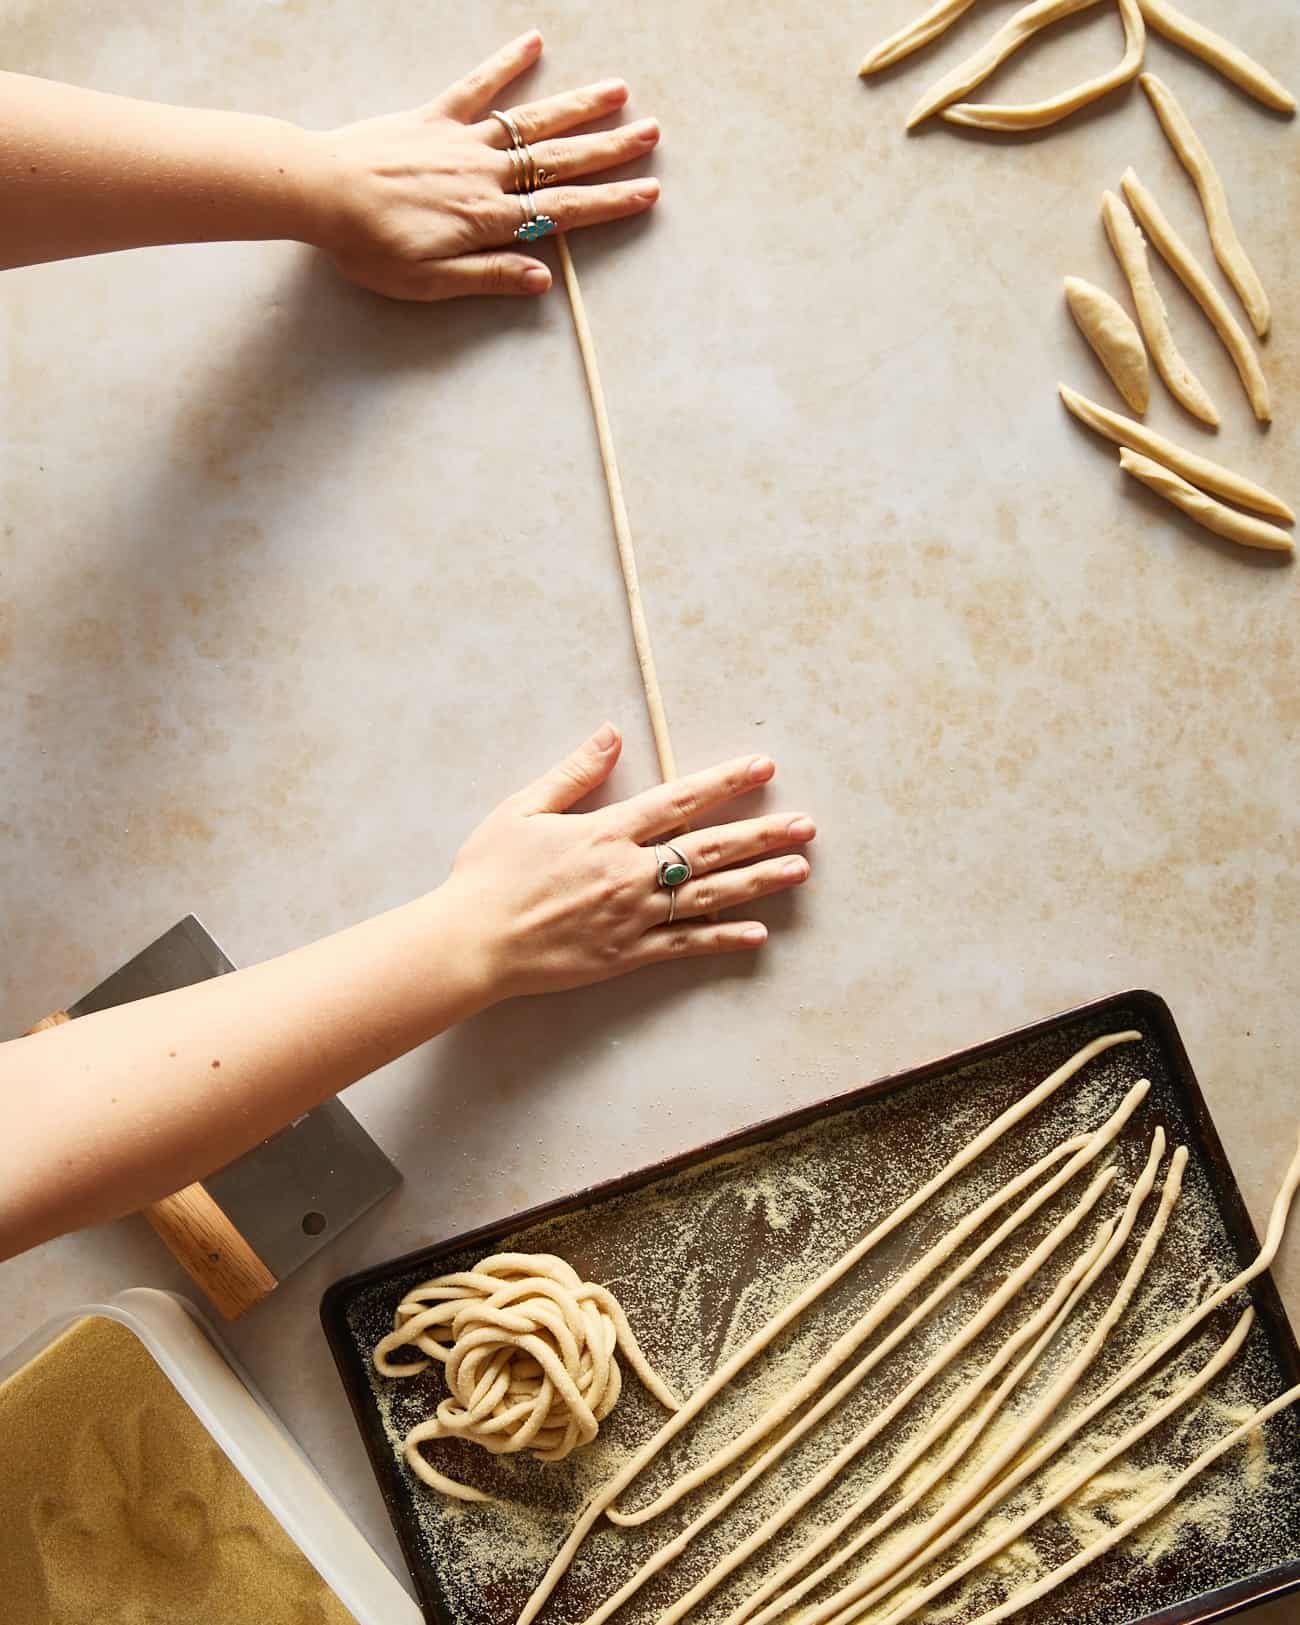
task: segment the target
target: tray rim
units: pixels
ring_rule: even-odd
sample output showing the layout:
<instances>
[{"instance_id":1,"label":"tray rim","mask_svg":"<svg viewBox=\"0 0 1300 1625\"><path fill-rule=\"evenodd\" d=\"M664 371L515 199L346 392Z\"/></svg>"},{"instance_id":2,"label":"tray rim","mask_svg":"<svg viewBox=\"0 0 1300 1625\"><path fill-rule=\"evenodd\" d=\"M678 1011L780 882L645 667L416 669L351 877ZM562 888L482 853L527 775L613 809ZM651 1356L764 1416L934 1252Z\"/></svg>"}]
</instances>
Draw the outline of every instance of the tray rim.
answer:
<instances>
[{"instance_id":1,"label":"tray rim","mask_svg":"<svg viewBox=\"0 0 1300 1625\"><path fill-rule=\"evenodd\" d=\"M981 1042L934 1057L786 1112L756 1121L694 1147L340 1277L323 1291L319 1310L322 1329L422 1609L430 1625L455 1625L435 1588L429 1585L394 1494L396 1479L391 1451L380 1451L364 1410L364 1374L357 1366L346 1327L347 1302L356 1292L383 1278L422 1269L448 1255L631 1192L700 1163L772 1139L810 1123L995 1056L1070 1023L1122 1007L1140 1014L1151 1025L1151 1035L1167 1049L1207 1161L1225 1176L1216 1196L1229 1238L1244 1258L1259 1252L1259 1240L1168 1002L1149 988L1125 989L1023 1024ZM1209 1625L1300 1589L1300 1558L1131 1620L1126 1625ZM1276 1358L1291 1384L1300 1383L1300 1348L1270 1270L1247 1288Z\"/></svg>"}]
</instances>

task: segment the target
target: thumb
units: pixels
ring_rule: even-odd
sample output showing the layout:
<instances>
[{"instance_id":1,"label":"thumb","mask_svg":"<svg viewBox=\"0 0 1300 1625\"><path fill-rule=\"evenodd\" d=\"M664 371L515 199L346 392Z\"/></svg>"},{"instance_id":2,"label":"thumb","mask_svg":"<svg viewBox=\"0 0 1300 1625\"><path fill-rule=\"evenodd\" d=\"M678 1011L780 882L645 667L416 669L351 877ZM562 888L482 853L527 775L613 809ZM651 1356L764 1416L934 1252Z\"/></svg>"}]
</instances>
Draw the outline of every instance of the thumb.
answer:
<instances>
[{"instance_id":1,"label":"thumb","mask_svg":"<svg viewBox=\"0 0 1300 1625\"><path fill-rule=\"evenodd\" d=\"M621 748L621 737L612 724L606 723L579 748L543 775L521 793L519 804L526 814L565 811L597 788L606 780L618 759Z\"/></svg>"}]
</instances>

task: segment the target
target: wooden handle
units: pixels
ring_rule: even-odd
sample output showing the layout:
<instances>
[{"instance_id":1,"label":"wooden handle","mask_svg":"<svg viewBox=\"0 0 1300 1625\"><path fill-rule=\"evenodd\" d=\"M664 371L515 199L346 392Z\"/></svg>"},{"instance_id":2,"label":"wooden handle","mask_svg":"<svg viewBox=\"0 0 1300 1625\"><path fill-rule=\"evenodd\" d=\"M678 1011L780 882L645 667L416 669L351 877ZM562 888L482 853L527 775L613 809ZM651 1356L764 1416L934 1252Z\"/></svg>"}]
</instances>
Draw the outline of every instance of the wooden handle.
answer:
<instances>
[{"instance_id":1,"label":"wooden handle","mask_svg":"<svg viewBox=\"0 0 1300 1625\"><path fill-rule=\"evenodd\" d=\"M176 1259L224 1318L232 1321L266 1298L279 1282L204 1186L196 1183L143 1209L143 1214ZM28 1036L65 1024L71 1019L66 1011L55 1011L28 1029Z\"/></svg>"},{"instance_id":2,"label":"wooden handle","mask_svg":"<svg viewBox=\"0 0 1300 1625\"><path fill-rule=\"evenodd\" d=\"M196 1183L145 1208L142 1213L176 1259L226 1320L235 1320L270 1294L279 1285L276 1278L203 1185Z\"/></svg>"}]
</instances>

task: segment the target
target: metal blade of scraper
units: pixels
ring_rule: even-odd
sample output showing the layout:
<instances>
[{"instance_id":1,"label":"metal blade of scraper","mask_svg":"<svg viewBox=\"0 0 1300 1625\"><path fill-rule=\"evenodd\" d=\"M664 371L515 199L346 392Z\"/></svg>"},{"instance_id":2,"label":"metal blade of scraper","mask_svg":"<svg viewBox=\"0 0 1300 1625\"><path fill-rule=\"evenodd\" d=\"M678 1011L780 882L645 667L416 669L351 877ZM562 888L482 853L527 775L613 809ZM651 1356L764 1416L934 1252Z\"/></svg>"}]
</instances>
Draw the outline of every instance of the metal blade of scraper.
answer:
<instances>
[{"instance_id":1,"label":"metal blade of scraper","mask_svg":"<svg viewBox=\"0 0 1300 1625\"><path fill-rule=\"evenodd\" d=\"M398 1171L340 1101L329 1100L203 1181L203 1186L277 1280L282 1280L401 1183ZM236 968L198 919L190 914L67 1009L70 1016L81 1016L228 973Z\"/></svg>"}]
</instances>

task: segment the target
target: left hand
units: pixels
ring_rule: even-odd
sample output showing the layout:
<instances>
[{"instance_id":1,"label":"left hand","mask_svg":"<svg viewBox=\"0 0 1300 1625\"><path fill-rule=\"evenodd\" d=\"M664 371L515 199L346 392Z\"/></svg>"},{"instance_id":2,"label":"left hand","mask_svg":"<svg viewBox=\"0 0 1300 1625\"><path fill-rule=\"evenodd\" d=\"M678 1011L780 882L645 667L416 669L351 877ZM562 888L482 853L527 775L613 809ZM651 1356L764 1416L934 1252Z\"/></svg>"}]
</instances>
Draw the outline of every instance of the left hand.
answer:
<instances>
[{"instance_id":1,"label":"left hand","mask_svg":"<svg viewBox=\"0 0 1300 1625\"><path fill-rule=\"evenodd\" d=\"M513 234L523 220L506 130L490 113L508 85L537 61L543 48L540 33L523 34L422 108L359 122L309 139L319 154L313 213L320 223L314 239L349 279L391 298L429 301L480 293L528 295L547 291L551 273L541 261L513 249ZM573 134L575 129L621 109L630 94L623 80L613 79L508 109L547 181L533 196L536 209L566 230L642 213L659 199L659 182L645 178L574 187L574 180L640 159L659 142L659 126L650 118L607 133Z\"/></svg>"},{"instance_id":2,"label":"left hand","mask_svg":"<svg viewBox=\"0 0 1300 1625\"><path fill-rule=\"evenodd\" d=\"M805 813L774 814L673 834L725 802L767 784L776 772L767 756L743 756L593 812L575 815L570 809L606 781L620 754L621 738L608 723L573 754L527 788L506 799L470 835L437 897L460 923L459 967L474 984L480 1007L519 994L546 992L596 983L663 960L756 950L768 939L765 925L752 919L717 921L709 916L803 884L811 870L801 850L815 837L815 825ZM667 924L670 891L659 884L655 842L670 841L689 861L694 875L676 889L673 924Z\"/></svg>"}]
</instances>

